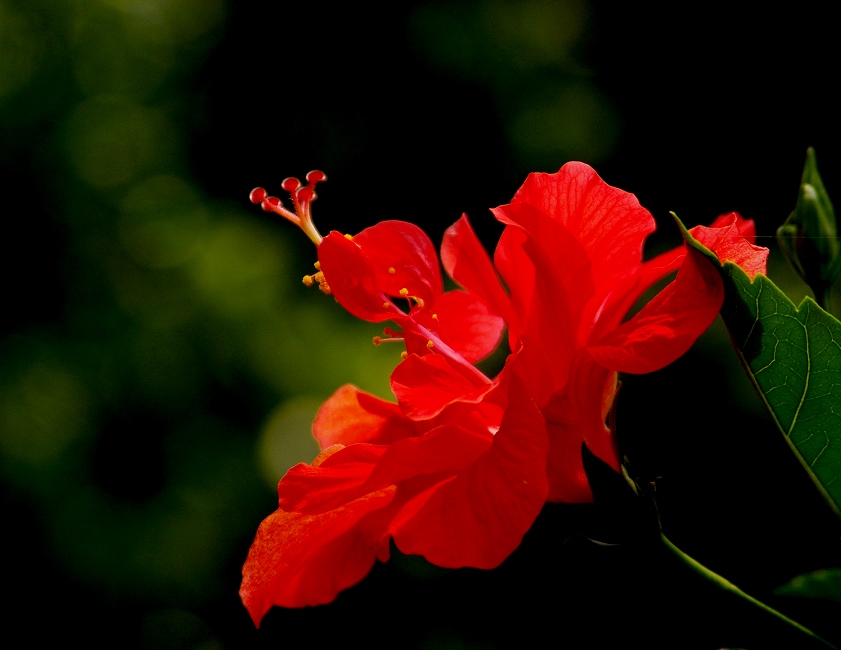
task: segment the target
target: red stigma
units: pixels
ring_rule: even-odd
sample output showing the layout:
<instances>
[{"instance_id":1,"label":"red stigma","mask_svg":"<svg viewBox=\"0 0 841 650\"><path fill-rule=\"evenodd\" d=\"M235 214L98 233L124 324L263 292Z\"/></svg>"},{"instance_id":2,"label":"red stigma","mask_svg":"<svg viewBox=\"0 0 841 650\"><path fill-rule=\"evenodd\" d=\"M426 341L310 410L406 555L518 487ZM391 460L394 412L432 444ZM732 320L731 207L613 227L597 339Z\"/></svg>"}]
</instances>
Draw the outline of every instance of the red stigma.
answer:
<instances>
[{"instance_id":1,"label":"red stigma","mask_svg":"<svg viewBox=\"0 0 841 650\"><path fill-rule=\"evenodd\" d=\"M275 211L276 208L282 207L282 203L278 197L270 196L264 198L261 202L261 206L264 211L271 212Z\"/></svg>"},{"instance_id":2,"label":"red stigma","mask_svg":"<svg viewBox=\"0 0 841 650\"><path fill-rule=\"evenodd\" d=\"M297 189L301 187L301 183L299 179L292 177L288 177L282 181L281 186L287 193L293 194Z\"/></svg>"},{"instance_id":3,"label":"red stigma","mask_svg":"<svg viewBox=\"0 0 841 650\"><path fill-rule=\"evenodd\" d=\"M261 204L266 197L267 193L265 189L261 187L255 187L251 192L249 196L249 200L254 204Z\"/></svg>"},{"instance_id":4,"label":"red stigma","mask_svg":"<svg viewBox=\"0 0 841 650\"><path fill-rule=\"evenodd\" d=\"M312 222L311 203L317 197L314 188L316 184L326 180L326 174L318 170L312 170L306 176L307 185L303 187L300 179L293 177L285 178L280 185L289 194L293 204L294 212L285 208L277 197L267 195L266 190L260 187L255 188L248 197L252 203L260 204L264 211L273 212L285 218L301 228L316 245L320 244L322 238Z\"/></svg>"}]
</instances>

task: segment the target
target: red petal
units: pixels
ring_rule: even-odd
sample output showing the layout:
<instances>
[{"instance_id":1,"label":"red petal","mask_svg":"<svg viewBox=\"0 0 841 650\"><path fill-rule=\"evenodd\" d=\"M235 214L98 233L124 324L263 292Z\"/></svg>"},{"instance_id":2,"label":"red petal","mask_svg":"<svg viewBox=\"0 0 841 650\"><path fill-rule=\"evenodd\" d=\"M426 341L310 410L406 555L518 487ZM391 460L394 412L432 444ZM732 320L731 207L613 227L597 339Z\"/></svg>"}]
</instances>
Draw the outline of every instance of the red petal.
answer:
<instances>
[{"instance_id":1,"label":"red petal","mask_svg":"<svg viewBox=\"0 0 841 650\"><path fill-rule=\"evenodd\" d=\"M713 227L696 226L689 231L694 238L716 254L721 262L731 261L741 267L752 280L758 274L767 274L767 260L769 253L769 249L754 245L743 234L743 230L747 232L748 237L753 233L755 238L755 230L749 226L753 222L746 222L736 212L721 216L713 223Z\"/></svg>"},{"instance_id":2,"label":"red petal","mask_svg":"<svg viewBox=\"0 0 841 650\"><path fill-rule=\"evenodd\" d=\"M442 567L462 567L495 568L515 549L543 506L548 488L545 472L548 445L543 417L518 378L510 376L508 408L489 451L454 478L444 480L416 497L402 509L392 525L392 533L398 547L405 553L422 555L431 562Z\"/></svg>"},{"instance_id":3,"label":"red petal","mask_svg":"<svg viewBox=\"0 0 841 650\"><path fill-rule=\"evenodd\" d=\"M299 607L327 603L333 600L340 591L355 584L368 573L376 558L376 549L360 525L365 516L388 505L396 489L391 487L364 496L350 503L322 514L306 515L278 510L262 522L243 568L243 578L240 595L254 622L258 627L264 614L274 605L285 607Z\"/></svg>"},{"instance_id":4,"label":"red petal","mask_svg":"<svg viewBox=\"0 0 841 650\"><path fill-rule=\"evenodd\" d=\"M502 316L508 323L515 318L509 296L505 291L487 253L472 229L465 214L460 219L446 230L442 241L441 254L442 263L447 272L454 280L489 306L492 312Z\"/></svg>"},{"instance_id":5,"label":"red petal","mask_svg":"<svg viewBox=\"0 0 841 650\"><path fill-rule=\"evenodd\" d=\"M522 206L528 206L559 224L579 242L592 264L592 280L599 295L611 289L617 278L634 272L640 263L645 237L655 230L655 223L649 212L641 206L634 195L606 184L590 166L579 162L568 162L556 174L534 173L530 174L509 205L493 210L497 218L506 223L518 223L556 259L567 255L566 247L555 236L552 229L546 221L527 218Z\"/></svg>"},{"instance_id":6,"label":"red petal","mask_svg":"<svg viewBox=\"0 0 841 650\"><path fill-rule=\"evenodd\" d=\"M454 474L466 467L488 450L494 438L487 429L472 431L456 425L438 427L419 437L398 441L389 447L372 473L368 483L370 489L398 483L421 475L440 473Z\"/></svg>"},{"instance_id":7,"label":"red petal","mask_svg":"<svg viewBox=\"0 0 841 650\"><path fill-rule=\"evenodd\" d=\"M629 321L623 324L599 340L594 340L587 349L601 365L616 371L634 373L648 373L664 367L685 353L714 320L722 304L724 295L722 280L710 262L698 251L690 249L674 281L663 290Z\"/></svg>"},{"instance_id":8,"label":"red petal","mask_svg":"<svg viewBox=\"0 0 841 650\"><path fill-rule=\"evenodd\" d=\"M411 423L403 414L398 405L382 400L351 385L345 385L333 394L320 408L313 424L313 432L322 449L338 444L347 445L364 442L376 444L387 444L399 439L417 434Z\"/></svg>"},{"instance_id":9,"label":"red petal","mask_svg":"<svg viewBox=\"0 0 841 650\"><path fill-rule=\"evenodd\" d=\"M501 236L494 253L494 262L501 275L505 279L511 292L510 300L515 317L505 319L509 327L509 345L513 351L517 346L517 340L524 330L525 324L528 320L534 297L536 270L533 262L526 254L523 247L528 238L527 232L518 227L506 227Z\"/></svg>"},{"instance_id":10,"label":"red petal","mask_svg":"<svg viewBox=\"0 0 841 650\"><path fill-rule=\"evenodd\" d=\"M616 373L596 363L586 351L582 351L574 362L567 389L555 395L543 411L546 420L549 439L549 451L547 465L547 475L549 482L548 501L566 503L587 503L592 501L592 494L583 465L581 449L582 442L586 442L589 450L619 472L619 461L613 434L605 424L615 396L617 386Z\"/></svg>"},{"instance_id":11,"label":"red petal","mask_svg":"<svg viewBox=\"0 0 841 650\"><path fill-rule=\"evenodd\" d=\"M756 229L754 220L747 220L741 217L740 213L734 212L719 215L713 223L708 227L715 228L726 227L733 224L733 220L735 216L735 224L744 238L751 244L756 244Z\"/></svg>"},{"instance_id":12,"label":"red petal","mask_svg":"<svg viewBox=\"0 0 841 650\"><path fill-rule=\"evenodd\" d=\"M424 311L424 318L418 317L419 321L436 334L467 361L473 363L488 356L498 346L505 324L501 317L492 313L480 299L463 291L456 290L439 295L430 309ZM432 318L431 310L434 310L436 318Z\"/></svg>"},{"instance_id":13,"label":"red petal","mask_svg":"<svg viewBox=\"0 0 841 650\"><path fill-rule=\"evenodd\" d=\"M414 224L394 220L381 222L364 230L352 238L354 242L361 247L371 262L377 278L378 286L390 296L399 296L401 289L406 288L410 296L415 296L430 302L443 291L443 286L437 257L434 246L426 234ZM388 269L393 269L395 273L390 273Z\"/></svg>"},{"instance_id":14,"label":"red petal","mask_svg":"<svg viewBox=\"0 0 841 650\"><path fill-rule=\"evenodd\" d=\"M686 247L682 245L657 256L653 259L643 263L636 274L617 284L616 288L607 298L604 304L588 306L588 311L582 326L590 325L593 329L588 333L582 332L583 340L599 340L605 333L617 328L632 307L651 286L681 266L686 254ZM592 307L597 308L591 312Z\"/></svg>"},{"instance_id":15,"label":"red petal","mask_svg":"<svg viewBox=\"0 0 841 650\"><path fill-rule=\"evenodd\" d=\"M289 470L278 485L279 505L285 511L295 511L305 514L316 514L339 507L373 490L362 489L387 447L383 445L355 444L338 450L325 459L319 458L311 465L300 463Z\"/></svg>"},{"instance_id":16,"label":"red petal","mask_svg":"<svg viewBox=\"0 0 841 650\"><path fill-rule=\"evenodd\" d=\"M431 418L438 414L450 403L456 400L479 400L484 393L492 387L492 382L483 376L484 381L469 378L454 368L443 356L436 354L428 354L422 357L411 353L393 372L391 378L391 387L404 414L411 419L422 420Z\"/></svg>"},{"instance_id":17,"label":"red petal","mask_svg":"<svg viewBox=\"0 0 841 650\"><path fill-rule=\"evenodd\" d=\"M322 271L334 297L348 312L361 319L374 322L378 322L404 316L400 310L390 302L380 287L373 267L369 259L356 244L346 238L340 233L333 231L324 238L318 248L319 259Z\"/></svg>"},{"instance_id":18,"label":"red petal","mask_svg":"<svg viewBox=\"0 0 841 650\"><path fill-rule=\"evenodd\" d=\"M514 308L524 329L520 334L534 341L528 356L536 362L530 365L529 373L534 376L540 375L540 380L550 392L566 383L570 363L578 346L578 331L583 310L593 294L591 264L580 244L559 224L544 217L542 231L549 232L556 248L551 257L544 248L545 243L535 238L532 233L517 226L506 227L497 249L497 265L510 289ZM519 210L520 214L540 219L528 205ZM541 359L533 356L537 346L541 348ZM529 386L534 388L534 380L530 379Z\"/></svg>"}]
</instances>

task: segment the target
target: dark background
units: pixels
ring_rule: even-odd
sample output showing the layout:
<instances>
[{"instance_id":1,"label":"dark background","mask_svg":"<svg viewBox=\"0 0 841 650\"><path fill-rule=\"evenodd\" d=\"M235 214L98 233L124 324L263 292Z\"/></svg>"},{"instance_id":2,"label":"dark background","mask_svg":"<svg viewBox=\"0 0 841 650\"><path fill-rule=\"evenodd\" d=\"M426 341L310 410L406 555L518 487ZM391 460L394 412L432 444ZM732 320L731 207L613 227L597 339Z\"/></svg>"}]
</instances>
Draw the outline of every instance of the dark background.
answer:
<instances>
[{"instance_id":1,"label":"dark background","mask_svg":"<svg viewBox=\"0 0 841 650\"><path fill-rule=\"evenodd\" d=\"M589 509L548 506L513 556L497 571L443 571L410 557L396 557L327 607L272 611L256 632L238 600L239 571L258 523L277 506L273 486L287 466L314 456L306 428L318 403L346 381L383 395L398 353L368 344L377 327L354 322L331 301L299 284L315 257L304 236L246 202L253 185L279 194L281 179L317 168L330 175L315 209L318 228L354 232L385 218L420 224L435 241L465 211L489 249L501 230L486 210L508 201L530 171L553 171L572 158L590 163L608 183L635 193L659 222L647 255L679 243L669 210L692 226L734 209L756 220L762 243L775 249L769 275L797 301L807 292L778 256L771 236L793 207L806 148L814 145L830 196L841 196L835 29L822 3L796 3L776 12L721 4L588 3L574 0L374 3L325 5L212 0L0 0L0 183L4 199L0 260L5 310L0 326L0 477L5 567L4 645L79 641L91 647L192 648L263 648L342 644L409 648L610 647L623 642L648 647L798 647L783 628L677 566L632 545L600 547L570 532ZM620 439L642 481L655 479L665 532L683 549L737 584L839 643L839 604L772 594L795 575L839 564L839 526L763 412L717 323L682 360L656 374L625 378L618 413Z\"/></svg>"}]
</instances>

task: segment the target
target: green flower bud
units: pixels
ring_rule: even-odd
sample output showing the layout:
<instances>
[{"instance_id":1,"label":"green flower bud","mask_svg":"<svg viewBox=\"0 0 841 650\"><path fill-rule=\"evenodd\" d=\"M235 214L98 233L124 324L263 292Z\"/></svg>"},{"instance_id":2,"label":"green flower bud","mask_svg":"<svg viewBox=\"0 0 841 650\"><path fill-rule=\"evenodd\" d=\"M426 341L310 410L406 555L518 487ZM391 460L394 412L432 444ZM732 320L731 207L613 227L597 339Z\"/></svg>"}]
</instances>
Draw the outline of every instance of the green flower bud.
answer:
<instances>
[{"instance_id":1,"label":"green flower bud","mask_svg":"<svg viewBox=\"0 0 841 650\"><path fill-rule=\"evenodd\" d=\"M810 287L818 300L827 307L829 289L841 271L841 247L838 240L835 212L818 171L814 149L808 148L800 189L795 209L777 232L778 241L786 257L797 272Z\"/></svg>"}]
</instances>

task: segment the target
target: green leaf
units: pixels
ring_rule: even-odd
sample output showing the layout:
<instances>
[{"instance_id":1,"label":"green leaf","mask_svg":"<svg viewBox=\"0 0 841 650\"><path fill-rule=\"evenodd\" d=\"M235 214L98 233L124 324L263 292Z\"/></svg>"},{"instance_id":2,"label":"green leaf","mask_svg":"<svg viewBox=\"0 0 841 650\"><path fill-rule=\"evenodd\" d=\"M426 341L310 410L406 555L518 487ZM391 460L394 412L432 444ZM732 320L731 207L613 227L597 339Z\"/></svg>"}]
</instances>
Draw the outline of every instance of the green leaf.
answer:
<instances>
[{"instance_id":1,"label":"green leaf","mask_svg":"<svg viewBox=\"0 0 841 650\"><path fill-rule=\"evenodd\" d=\"M841 601L841 568L820 569L813 572L797 576L774 591L775 595L781 595Z\"/></svg>"},{"instance_id":2,"label":"green leaf","mask_svg":"<svg viewBox=\"0 0 841 650\"><path fill-rule=\"evenodd\" d=\"M716 255L695 240L675 216L687 243L707 256L719 271L724 283L725 298L721 313L740 361L770 414L801 463L836 513L841 517L841 323L806 296L798 308L767 276L757 275L752 282L745 272L731 261L721 265Z\"/></svg>"}]
</instances>

